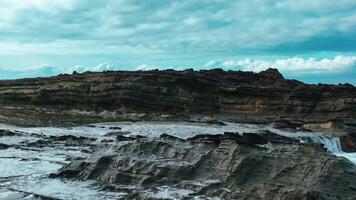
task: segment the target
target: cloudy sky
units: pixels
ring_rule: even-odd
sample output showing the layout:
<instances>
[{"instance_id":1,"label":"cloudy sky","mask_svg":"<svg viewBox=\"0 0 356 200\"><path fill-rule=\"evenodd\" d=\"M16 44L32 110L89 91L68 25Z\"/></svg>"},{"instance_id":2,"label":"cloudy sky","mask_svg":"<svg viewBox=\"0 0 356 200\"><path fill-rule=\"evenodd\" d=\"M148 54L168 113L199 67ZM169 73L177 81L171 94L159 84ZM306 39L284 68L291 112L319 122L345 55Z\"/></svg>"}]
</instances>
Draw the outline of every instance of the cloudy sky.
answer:
<instances>
[{"instance_id":1,"label":"cloudy sky","mask_svg":"<svg viewBox=\"0 0 356 200\"><path fill-rule=\"evenodd\" d=\"M69 73L73 71L120 69L132 70L139 69L169 68L180 69L190 68L203 69L219 67L229 70L237 70L260 71L270 67L278 68L286 77L300 79L307 82L343 83L348 82L356 84L356 0L298 0L243 0L239 1L225 0L184 0L180 1L166 0L36 0L0 0L0 79L52 75L59 73Z\"/></svg>"}]
</instances>

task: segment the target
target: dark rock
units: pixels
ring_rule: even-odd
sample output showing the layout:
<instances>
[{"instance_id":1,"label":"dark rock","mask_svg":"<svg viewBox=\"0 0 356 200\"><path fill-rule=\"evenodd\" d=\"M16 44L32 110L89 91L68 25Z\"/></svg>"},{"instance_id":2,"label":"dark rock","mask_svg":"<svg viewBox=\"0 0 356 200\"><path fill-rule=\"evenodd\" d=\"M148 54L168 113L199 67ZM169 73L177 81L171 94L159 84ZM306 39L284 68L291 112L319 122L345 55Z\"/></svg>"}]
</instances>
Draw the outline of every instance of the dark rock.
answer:
<instances>
[{"instance_id":1,"label":"dark rock","mask_svg":"<svg viewBox=\"0 0 356 200\"><path fill-rule=\"evenodd\" d=\"M349 132L340 136L340 141L342 148L343 151L348 152L356 152L356 131L354 132Z\"/></svg>"},{"instance_id":2,"label":"dark rock","mask_svg":"<svg viewBox=\"0 0 356 200\"><path fill-rule=\"evenodd\" d=\"M10 148L10 146L5 144L0 143L0 149L5 149Z\"/></svg>"},{"instance_id":3,"label":"dark rock","mask_svg":"<svg viewBox=\"0 0 356 200\"><path fill-rule=\"evenodd\" d=\"M40 147L50 146L59 144L67 146L76 146L87 145L92 143L96 141L96 138L92 138L80 136L67 135L63 135L61 136L54 136L44 137L43 139L39 139L33 142L28 143L26 144L27 146Z\"/></svg>"},{"instance_id":4,"label":"dark rock","mask_svg":"<svg viewBox=\"0 0 356 200\"><path fill-rule=\"evenodd\" d=\"M51 177L59 177L74 178L84 180L96 180L100 186L106 189L117 191L124 186L135 186L134 191L127 191L128 195L126 198L133 197L140 199L150 199L144 191L161 186L169 186L177 188L188 188L194 191L187 199L199 196L212 197L217 197L224 199L354 199L356 192L356 166L345 159L338 158L321 149L308 145L303 145L296 143L292 145L282 142L285 138L280 138L268 133L247 133L242 135L235 133L227 133L223 135L199 135L185 141L165 134L160 139L143 139L130 141L124 144L113 144L109 147L114 153L110 154L104 153L109 146L105 145L98 148L88 160L82 161L73 161ZM277 141L265 148L256 148L255 144L264 144L268 141Z\"/></svg>"},{"instance_id":5,"label":"dark rock","mask_svg":"<svg viewBox=\"0 0 356 200\"><path fill-rule=\"evenodd\" d=\"M106 137L117 136L126 135L131 133L127 131L117 131L115 132L110 132L105 134Z\"/></svg>"},{"instance_id":6,"label":"dark rock","mask_svg":"<svg viewBox=\"0 0 356 200\"><path fill-rule=\"evenodd\" d=\"M170 141L184 141L186 140L170 135L165 133L161 135L160 134L160 139L165 140L166 139Z\"/></svg>"},{"instance_id":7,"label":"dark rock","mask_svg":"<svg viewBox=\"0 0 356 200\"><path fill-rule=\"evenodd\" d=\"M193 143L213 143L219 145L221 141L222 135L218 135L204 134L199 134L201 135L197 135L193 137L187 139L187 141L189 141Z\"/></svg>"},{"instance_id":8,"label":"dark rock","mask_svg":"<svg viewBox=\"0 0 356 200\"><path fill-rule=\"evenodd\" d=\"M272 68L270 68L268 69L260 72L259 75L261 75L268 78L283 80L284 78L282 74L276 69Z\"/></svg>"},{"instance_id":9,"label":"dark rock","mask_svg":"<svg viewBox=\"0 0 356 200\"><path fill-rule=\"evenodd\" d=\"M80 136L79 137L71 135L64 135L62 136L54 136L53 139L57 141L76 141L81 142L86 140L90 141L94 141L96 140L95 138L91 138Z\"/></svg>"},{"instance_id":10,"label":"dark rock","mask_svg":"<svg viewBox=\"0 0 356 200\"><path fill-rule=\"evenodd\" d=\"M303 124L302 122L297 121L293 121L285 119L281 119L281 120L276 121L271 124L273 128L289 131L293 131L300 130Z\"/></svg>"},{"instance_id":11,"label":"dark rock","mask_svg":"<svg viewBox=\"0 0 356 200\"><path fill-rule=\"evenodd\" d=\"M247 143L254 144L266 144L268 143L268 139L267 138L262 136L258 134L250 133L243 133L242 136Z\"/></svg>"},{"instance_id":12,"label":"dark rock","mask_svg":"<svg viewBox=\"0 0 356 200\"><path fill-rule=\"evenodd\" d=\"M219 126L227 125L223 122L219 121L215 118L211 116L207 116L203 117L200 121L200 122L209 124L214 125L221 125Z\"/></svg>"},{"instance_id":13,"label":"dark rock","mask_svg":"<svg viewBox=\"0 0 356 200\"><path fill-rule=\"evenodd\" d=\"M0 137L7 136L20 136L21 134L22 133L10 131L8 130L0 129Z\"/></svg>"},{"instance_id":14,"label":"dark rock","mask_svg":"<svg viewBox=\"0 0 356 200\"><path fill-rule=\"evenodd\" d=\"M97 126L90 124L88 124L84 126L87 126L85 127L93 128L97 127Z\"/></svg>"},{"instance_id":15,"label":"dark rock","mask_svg":"<svg viewBox=\"0 0 356 200\"><path fill-rule=\"evenodd\" d=\"M101 142L107 143L114 142L114 140L110 139L103 139L105 140L101 140Z\"/></svg>"},{"instance_id":16,"label":"dark rock","mask_svg":"<svg viewBox=\"0 0 356 200\"><path fill-rule=\"evenodd\" d=\"M34 142L27 143L27 147L28 146L43 147L48 145L52 142L51 141L43 139L38 139L40 140L37 140Z\"/></svg>"},{"instance_id":17,"label":"dark rock","mask_svg":"<svg viewBox=\"0 0 356 200\"><path fill-rule=\"evenodd\" d=\"M114 130L121 130L121 127L109 127L109 129Z\"/></svg>"},{"instance_id":18,"label":"dark rock","mask_svg":"<svg viewBox=\"0 0 356 200\"><path fill-rule=\"evenodd\" d=\"M253 144L259 145L266 144L269 142L276 143L294 144L299 142L300 141L289 137L285 137L277 134L267 130L266 131L259 133L244 133L241 135L238 133L225 132L224 135L231 139L242 143L254 145Z\"/></svg>"},{"instance_id":19,"label":"dark rock","mask_svg":"<svg viewBox=\"0 0 356 200\"><path fill-rule=\"evenodd\" d=\"M116 141L131 141L143 138L146 138L143 136L139 135L129 136L119 135L117 136L116 137Z\"/></svg>"},{"instance_id":20,"label":"dark rock","mask_svg":"<svg viewBox=\"0 0 356 200\"><path fill-rule=\"evenodd\" d=\"M277 143L281 143L292 144L299 143L299 140L293 138L287 137L280 135L277 134L268 130L266 130L262 133L259 133L264 137L270 142Z\"/></svg>"}]
</instances>

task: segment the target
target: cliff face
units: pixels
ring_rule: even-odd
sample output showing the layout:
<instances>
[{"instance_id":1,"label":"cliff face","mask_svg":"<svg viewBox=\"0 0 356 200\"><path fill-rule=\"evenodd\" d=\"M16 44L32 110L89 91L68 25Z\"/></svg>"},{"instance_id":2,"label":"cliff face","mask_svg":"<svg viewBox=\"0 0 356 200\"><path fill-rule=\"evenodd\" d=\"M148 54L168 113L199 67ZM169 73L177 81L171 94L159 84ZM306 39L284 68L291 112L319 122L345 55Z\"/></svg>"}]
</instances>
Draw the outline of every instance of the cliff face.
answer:
<instances>
[{"instance_id":1,"label":"cliff face","mask_svg":"<svg viewBox=\"0 0 356 200\"><path fill-rule=\"evenodd\" d=\"M333 86L329 85L309 85L296 81L284 79L278 71L271 69L257 74L248 72L226 72L221 70L197 71L188 70L179 72L169 70L165 71L88 73L73 75L65 75L49 78L27 79L0 82L0 99L1 105L34 105L67 109L100 110L112 110L137 112L154 112L171 113L175 112L194 113L218 113L242 115L246 114L253 115L266 115L327 118L329 119L338 117L349 118L355 117L356 109L356 88L348 85Z\"/></svg>"},{"instance_id":2,"label":"cliff face","mask_svg":"<svg viewBox=\"0 0 356 200\"><path fill-rule=\"evenodd\" d=\"M27 79L7 81L0 81L0 105L4 108L13 106L27 108L71 109L97 111L107 110L112 111L138 113L190 114L199 113L205 113L235 117L240 116L246 117L265 116L281 118L286 117L303 120L320 121L326 121L337 118L346 119L355 119L356 111L356 88L350 85L309 85L293 80L285 80L277 70L271 69L260 73L225 71L217 70L195 71L191 70L181 71L168 70L164 71L152 71L88 73L71 75L64 75L48 78ZM1 113L6 117L6 110Z\"/></svg>"}]
</instances>

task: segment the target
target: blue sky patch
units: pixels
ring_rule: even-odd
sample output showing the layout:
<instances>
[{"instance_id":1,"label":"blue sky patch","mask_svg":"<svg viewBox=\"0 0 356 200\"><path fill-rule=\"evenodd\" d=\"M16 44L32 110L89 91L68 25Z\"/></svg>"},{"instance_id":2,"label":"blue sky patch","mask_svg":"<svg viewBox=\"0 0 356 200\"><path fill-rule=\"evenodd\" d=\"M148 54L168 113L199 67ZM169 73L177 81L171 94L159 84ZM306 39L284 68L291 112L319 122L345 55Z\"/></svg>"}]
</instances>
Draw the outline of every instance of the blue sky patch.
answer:
<instances>
[{"instance_id":1,"label":"blue sky patch","mask_svg":"<svg viewBox=\"0 0 356 200\"><path fill-rule=\"evenodd\" d=\"M151 0L145 1L133 0L106 0L63 0L59 1L41 0L0 0L0 78L12 78L53 75L58 72L67 72L81 66L81 69L98 70L97 66L107 63L113 68L133 70L145 67L169 68L180 69L192 67L198 69L210 67L221 67L226 69L259 71L268 66L280 69L287 77L300 79L309 82L324 82L337 83L346 81L355 84L356 80L350 74L356 76L355 56L356 48L356 0L340 0L336 1L322 0L311 1L307 0L294 1L254 0L245 1L215 0L210 1L190 0L177 1L169 0ZM43 66L51 66L52 70L43 72ZM231 63L228 67L223 64Z\"/></svg>"}]
</instances>

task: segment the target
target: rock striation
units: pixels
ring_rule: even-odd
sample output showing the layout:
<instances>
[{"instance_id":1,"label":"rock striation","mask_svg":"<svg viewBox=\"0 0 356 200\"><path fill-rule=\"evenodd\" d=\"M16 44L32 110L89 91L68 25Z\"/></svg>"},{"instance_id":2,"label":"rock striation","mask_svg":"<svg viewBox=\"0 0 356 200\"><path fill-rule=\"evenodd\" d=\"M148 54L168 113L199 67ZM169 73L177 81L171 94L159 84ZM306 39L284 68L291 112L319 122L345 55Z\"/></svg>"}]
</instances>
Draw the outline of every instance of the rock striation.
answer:
<instances>
[{"instance_id":1,"label":"rock striation","mask_svg":"<svg viewBox=\"0 0 356 200\"><path fill-rule=\"evenodd\" d=\"M285 129L319 131L328 132L333 136L341 138L344 151L356 151L356 87L348 84L336 85L328 85L324 84L312 85L293 80L287 80L275 69L269 69L259 73L236 71L224 71L220 69L193 71L192 69L183 71L166 70L138 71L87 72L82 74L62 75L46 78L41 78L0 81L0 121L25 125L68 125L107 121L121 121L162 120L166 121L183 120L193 120L221 124L218 120L231 121L246 123L271 123L277 128Z\"/></svg>"},{"instance_id":2,"label":"rock striation","mask_svg":"<svg viewBox=\"0 0 356 200\"><path fill-rule=\"evenodd\" d=\"M160 122L136 123L104 123L73 127L54 127L28 128L4 125L0 132L0 169L0 196L6 199L86 199L223 199L347 199L353 200L356 195L356 162L354 155L341 152L338 138L329 138L311 133L306 133L295 137L297 133L281 131L265 126L226 123L225 125L215 124L215 120L208 118L209 124ZM231 129L223 129L231 126Z\"/></svg>"},{"instance_id":3,"label":"rock striation","mask_svg":"<svg viewBox=\"0 0 356 200\"><path fill-rule=\"evenodd\" d=\"M351 85L310 85L294 80L286 80L276 69L271 69L258 73L235 71L224 71L220 69L196 71L192 70L178 71L171 70L157 71L122 71L95 73L89 72L81 74L63 75L47 78L24 79L0 81L0 105L9 109L1 112L4 121L11 111L12 106L28 109L29 114L31 109L35 109L40 112L47 107L48 115L55 114L57 110L78 110L77 115L90 115L90 111L104 111L133 113L186 114L208 113L216 115L220 114L237 118L251 116L251 121L255 117L262 116L272 118L293 118L306 121L328 121L332 119L355 119L356 111L356 88ZM101 117L114 117L109 114L102 113ZM140 119L146 116L135 116Z\"/></svg>"},{"instance_id":4,"label":"rock striation","mask_svg":"<svg viewBox=\"0 0 356 200\"><path fill-rule=\"evenodd\" d=\"M74 160L51 177L72 178L86 180L95 180L105 190L128 193L125 199L162 199L155 195L160 187L169 187L188 190L187 196L173 199L189 199L201 197L200 199L216 198L227 199L329 199L354 199L356 195L356 166L347 160L333 156L320 146L299 143L292 139L268 132L264 133L246 133L241 135L236 133L226 133L222 135L200 135L184 140L167 135L163 135L159 138L140 138L111 143L104 143L98 146L90 158L86 160Z\"/></svg>"},{"instance_id":5,"label":"rock striation","mask_svg":"<svg viewBox=\"0 0 356 200\"><path fill-rule=\"evenodd\" d=\"M40 108L48 108L64 110L73 109L84 111L110 111L140 113L147 113L151 112L173 114L179 113L184 114L204 113L245 116L293 117L299 119L315 121L338 119L354 119L356 112L356 88L350 85L310 85L294 80L285 80L277 70L271 69L258 73L235 71L225 71L217 69L196 71L191 70L181 71L166 70L162 71L137 71L131 72L127 71L94 73L89 72L81 74L65 75L60 75L56 77L0 81L0 102L2 106L13 106L17 107L36 106Z\"/></svg>"},{"instance_id":6,"label":"rock striation","mask_svg":"<svg viewBox=\"0 0 356 200\"><path fill-rule=\"evenodd\" d=\"M271 69L258 73L217 70L197 71L188 70L184 71L167 70L163 71L152 71L88 73L71 75L64 75L48 78L26 79L7 81L0 81L0 101L2 106L36 106L65 109L94 110L92 111L102 110L136 112L179 113L204 113L242 115L255 115L288 116L329 119L338 118L355 118L356 108L356 88L350 85L309 85L293 80L285 80L277 70Z\"/></svg>"}]
</instances>

